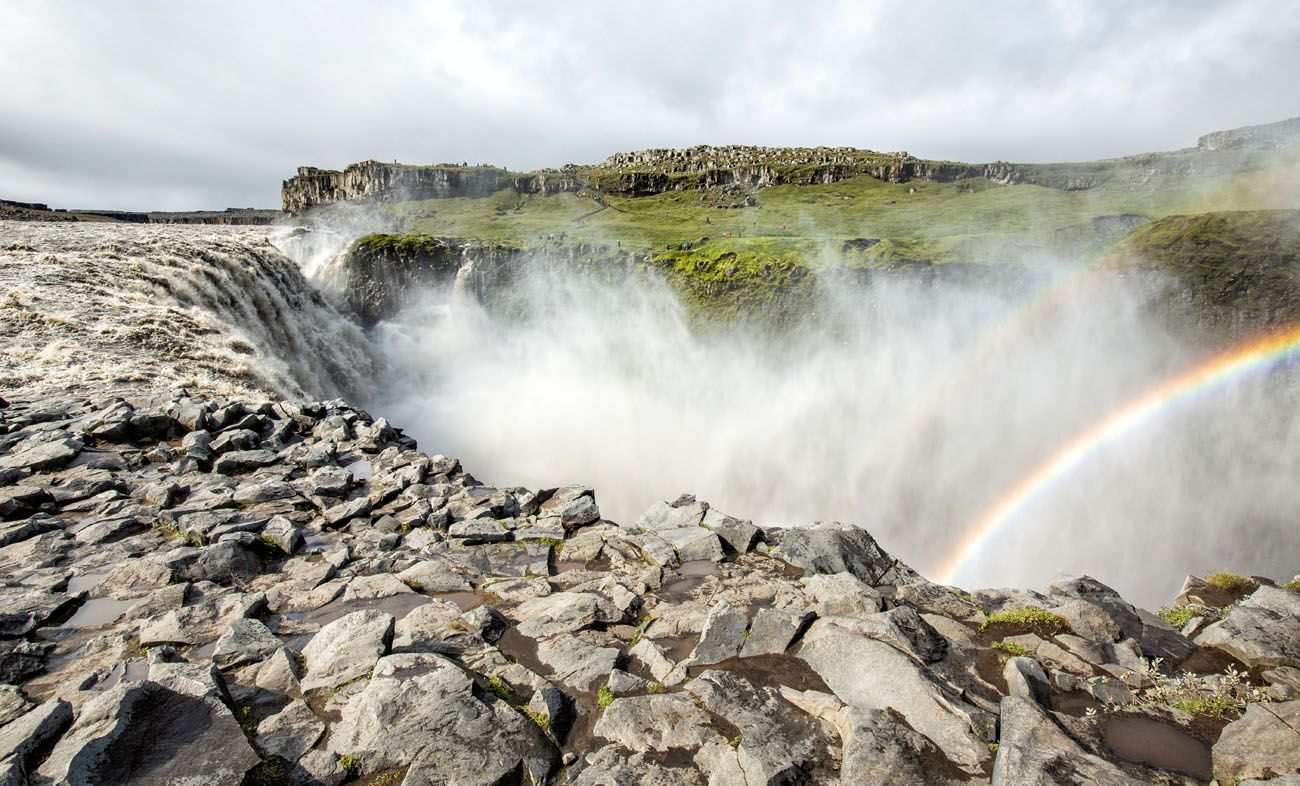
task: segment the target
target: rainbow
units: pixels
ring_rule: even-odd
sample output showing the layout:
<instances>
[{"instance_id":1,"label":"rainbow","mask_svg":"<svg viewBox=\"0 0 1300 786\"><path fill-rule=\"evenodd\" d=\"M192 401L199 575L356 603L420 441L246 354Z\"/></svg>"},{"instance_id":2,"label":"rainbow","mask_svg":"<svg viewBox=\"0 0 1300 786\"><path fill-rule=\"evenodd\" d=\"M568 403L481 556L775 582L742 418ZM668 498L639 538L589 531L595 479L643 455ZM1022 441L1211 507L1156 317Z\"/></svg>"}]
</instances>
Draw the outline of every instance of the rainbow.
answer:
<instances>
[{"instance_id":1,"label":"rainbow","mask_svg":"<svg viewBox=\"0 0 1300 786\"><path fill-rule=\"evenodd\" d=\"M937 582L953 584L967 568L976 563L988 545L1014 522L1018 515L1042 498L1079 468L1121 439L1181 405L1192 401L1196 395L1209 392L1231 381L1300 355L1300 325L1294 325L1236 347L1205 361L1185 372L1153 387L1070 439L1001 497L965 535L936 571Z\"/></svg>"}]
</instances>

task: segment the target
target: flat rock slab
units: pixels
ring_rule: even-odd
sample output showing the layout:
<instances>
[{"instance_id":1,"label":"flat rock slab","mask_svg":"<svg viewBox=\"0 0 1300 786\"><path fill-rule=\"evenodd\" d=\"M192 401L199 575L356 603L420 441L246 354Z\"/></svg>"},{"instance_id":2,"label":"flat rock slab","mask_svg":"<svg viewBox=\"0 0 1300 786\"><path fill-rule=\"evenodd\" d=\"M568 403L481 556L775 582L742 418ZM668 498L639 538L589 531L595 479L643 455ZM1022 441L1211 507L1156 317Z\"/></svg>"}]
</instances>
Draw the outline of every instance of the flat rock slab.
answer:
<instances>
[{"instance_id":1,"label":"flat rock slab","mask_svg":"<svg viewBox=\"0 0 1300 786\"><path fill-rule=\"evenodd\" d=\"M1032 701L1008 696L1001 701L1001 733L991 782L997 786L1143 786L1154 783L1134 777L1108 761L1087 752L1061 729L1048 713Z\"/></svg>"},{"instance_id":2,"label":"flat rock slab","mask_svg":"<svg viewBox=\"0 0 1300 786\"><path fill-rule=\"evenodd\" d=\"M62 737L37 772L37 779L73 786L169 786L180 784L202 784L206 786L240 786L247 771L260 761L231 712L218 701L185 695L149 681L119 684L87 702L70 730Z\"/></svg>"},{"instance_id":3,"label":"flat rock slab","mask_svg":"<svg viewBox=\"0 0 1300 786\"><path fill-rule=\"evenodd\" d=\"M1216 648L1231 655L1250 667L1285 666L1300 667L1300 593L1273 587L1262 586L1230 611L1224 619L1207 627L1195 640L1199 645Z\"/></svg>"},{"instance_id":4,"label":"flat rock slab","mask_svg":"<svg viewBox=\"0 0 1300 786\"><path fill-rule=\"evenodd\" d=\"M369 673L376 663L387 651L394 633L395 618L390 614L374 609L366 609L348 614L324 626L311 640L302 651L306 672L300 682L303 692L333 688Z\"/></svg>"},{"instance_id":5,"label":"flat rock slab","mask_svg":"<svg viewBox=\"0 0 1300 786\"><path fill-rule=\"evenodd\" d=\"M1300 700L1278 703L1251 703L1241 718L1227 725L1212 750L1213 775L1221 783L1233 783L1236 779L1266 778L1278 775L1300 775Z\"/></svg>"}]
</instances>

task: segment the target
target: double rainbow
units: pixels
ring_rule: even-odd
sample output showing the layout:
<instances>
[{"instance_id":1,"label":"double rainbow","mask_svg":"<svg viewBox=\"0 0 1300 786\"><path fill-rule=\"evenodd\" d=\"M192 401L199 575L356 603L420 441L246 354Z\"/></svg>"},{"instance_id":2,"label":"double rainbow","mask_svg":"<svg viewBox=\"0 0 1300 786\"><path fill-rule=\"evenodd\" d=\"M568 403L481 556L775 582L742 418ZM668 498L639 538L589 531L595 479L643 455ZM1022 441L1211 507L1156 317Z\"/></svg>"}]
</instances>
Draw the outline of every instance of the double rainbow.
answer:
<instances>
[{"instance_id":1,"label":"double rainbow","mask_svg":"<svg viewBox=\"0 0 1300 786\"><path fill-rule=\"evenodd\" d=\"M966 570L978 561L987 547L1016 520L1018 515L1043 497L1080 467L1126 436L1185 404L1232 381L1269 368L1300 355L1300 325L1294 325L1249 342L1207 360L1178 376L1161 383L1127 403L1073 437L1001 497L965 535L935 571L936 580L946 585L956 582Z\"/></svg>"}]
</instances>

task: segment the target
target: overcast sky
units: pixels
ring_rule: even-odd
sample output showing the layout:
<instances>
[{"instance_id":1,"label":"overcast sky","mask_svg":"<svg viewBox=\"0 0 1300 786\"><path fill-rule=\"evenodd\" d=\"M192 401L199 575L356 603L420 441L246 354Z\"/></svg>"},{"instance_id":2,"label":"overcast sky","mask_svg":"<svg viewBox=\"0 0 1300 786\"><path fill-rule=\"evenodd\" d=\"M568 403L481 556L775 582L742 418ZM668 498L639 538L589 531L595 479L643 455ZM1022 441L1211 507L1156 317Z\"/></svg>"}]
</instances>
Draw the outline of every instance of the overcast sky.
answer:
<instances>
[{"instance_id":1,"label":"overcast sky","mask_svg":"<svg viewBox=\"0 0 1300 786\"><path fill-rule=\"evenodd\" d=\"M596 161L619 150L700 144L845 145L957 160L1076 160L1188 146L1203 132L1300 115L1300 0L1130 2L807 2L621 2L241 2L42 2L0 0L0 196L70 208L188 209L279 205L279 183L301 163L334 168L369 158L418 163L453 161L491 162L517 169Z\"/></svg>"}]
</instances>

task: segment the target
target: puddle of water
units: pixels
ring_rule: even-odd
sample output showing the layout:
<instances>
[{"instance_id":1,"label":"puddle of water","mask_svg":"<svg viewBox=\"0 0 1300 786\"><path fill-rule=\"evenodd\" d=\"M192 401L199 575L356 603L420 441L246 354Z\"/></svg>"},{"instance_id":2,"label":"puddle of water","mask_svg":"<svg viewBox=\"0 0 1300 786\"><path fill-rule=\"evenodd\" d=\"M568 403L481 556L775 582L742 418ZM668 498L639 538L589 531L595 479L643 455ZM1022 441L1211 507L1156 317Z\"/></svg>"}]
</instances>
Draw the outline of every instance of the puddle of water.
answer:
<instances>
[{"instance_id":1,"label":"puddle of water","mask_svg":"<svg viewBox=\"0 0 1300 786\"><path fill-rule=\"evenodd\" d=\"M117 620L131 607L137 604L139 600L124 601L108 598L96 598L87 601L63 624L63 628L97 628L111 624Z\"/></svg>"},{"instance_id":2,"label":"puddle of water","mask_svg":"<svg viewBox=\"0 0 1300 786\"><path fill-rule=\"evenodd\" d=\"M358 480L365 480L372 477L373 471L370 461L364 459L360 459L349 464L344 467Z\"/></svg>"},{"instance_id":3,"label":"puddle of water","mask_svg":"<svg viewBox=\"0 0 1300 786\"><path fill-rule=\"evenodd\" d=\"M676 637L672 636L656 637L650 636L649 638L664 651L664 655L672 662L677 663L688 658L698 642L698 635Z\"/></svg>"},{"instance_id":4,"label":"puddle of water","mask_svg":"<svg viewBox=\"0 0 1300 786\"><path fill-rule=\"evenodd\" d=\"M403 593L387 597L345 601L341 598L330 602L319 608L304 614L301 618L302 622L324 625L356 611L371 609L377 609L388 613L400 620L415 608L429 602L428 597L415 593ZM294 615L285 614L286 619Z\"/></svg>"},{"instance_id":5,"label":"puddle of water","mask_svg":"<svg viewBox=\"0 0 1300 786\"><path fill-rule=\"evenodd\" d=\"M505 655L537 674L548 677L553 671L541 662L537 654L538 647L535 639L520 634L517 629L512 627L506 630L496 644L497 648Z\"/></svg>"},{"instance_id":6,"label":"puddle of water","mask_svg":"<svg viewBox=\"0 0 1300 786\"><path fill-rule=\"evenodd\" d=\"M1066 693L1052 693L1048 698L1048 704L1051 711L1082 718L1090 709L1099 709L1103 706L1092 695L1085 691L1079 690Z\"/></svg>"},{"instance_id":7,"label":"puddle of water","mask_svg":"<svg viewBox=\"0 0 1300 786\"><path fill-rule=\"evenodd\" d=\"M73 595L92 590L100 584L107 577L108 571L103 572L87 573L75 576L69 579L67 590L67 594Z\"/></svg>"},{"instance_id":8,"label":"puddle of water","mask_svg":"<svg viewBox=\"0 0 1300 786\"><path fill-rule=\"evenodd\" d=\"M117 664L110 672L96 687L100 689L106 690L115 686L122 681L133 682L139 682L148 679L149 665L147 660L143 658L133 658Z\"/></svg>"},{"instance_id":9,"label":"puddle of water","mask_svg":"<svg viewBox=\"0 0 1300 786\"><path fill-rule=\"evenodd\" d=\"M711 577L718 575L718 565L710 561L697 560L683 563L674 571L675 577L666 582L658 593L661 599L671 603L676 603L689 599L692 593L706 582Z\"/></svg>"},{"instance_id":10,"label":"puddle of water","mask_svg":"<svg viewBox=\"0 0 1300 786\"><path fill-rule=\"evenodd\" d=\"M1159 768L1179 771L1207 782L1211 777L1211 754L1209 746L1178 728L1166 723L1146 718L1119 717L1108 720L1103 728L1105 743L1119 756L1127 760Z\"/></svg>"},{"instance_id":11,"label":"puddle of water","mask_svg":"<svg viewBox=\"0 0 1300 786\"><path fill-rule=\"evenodd\" d=\"M429 597L435 598L451 602L461 609L462 613L470 611L487 603L487 598L475 592L469 591L455 591L451 592L430 593Z\"/></svg>"},{"instance_id":12,"label":"puddle of water","mask_svg":"<svg viewBox=\"0 0 1300 786\"><path fill-rule=\"evenodd\" d=\"M813 690L831 694L829 688L815 671L799 658L786 655L762 655L743 658L730 658L715 664L688 667L687 672L692 678L707 670L714 669L730 671L760 686L782 686L801 691Z\"/></svg>"}]
</instances>

